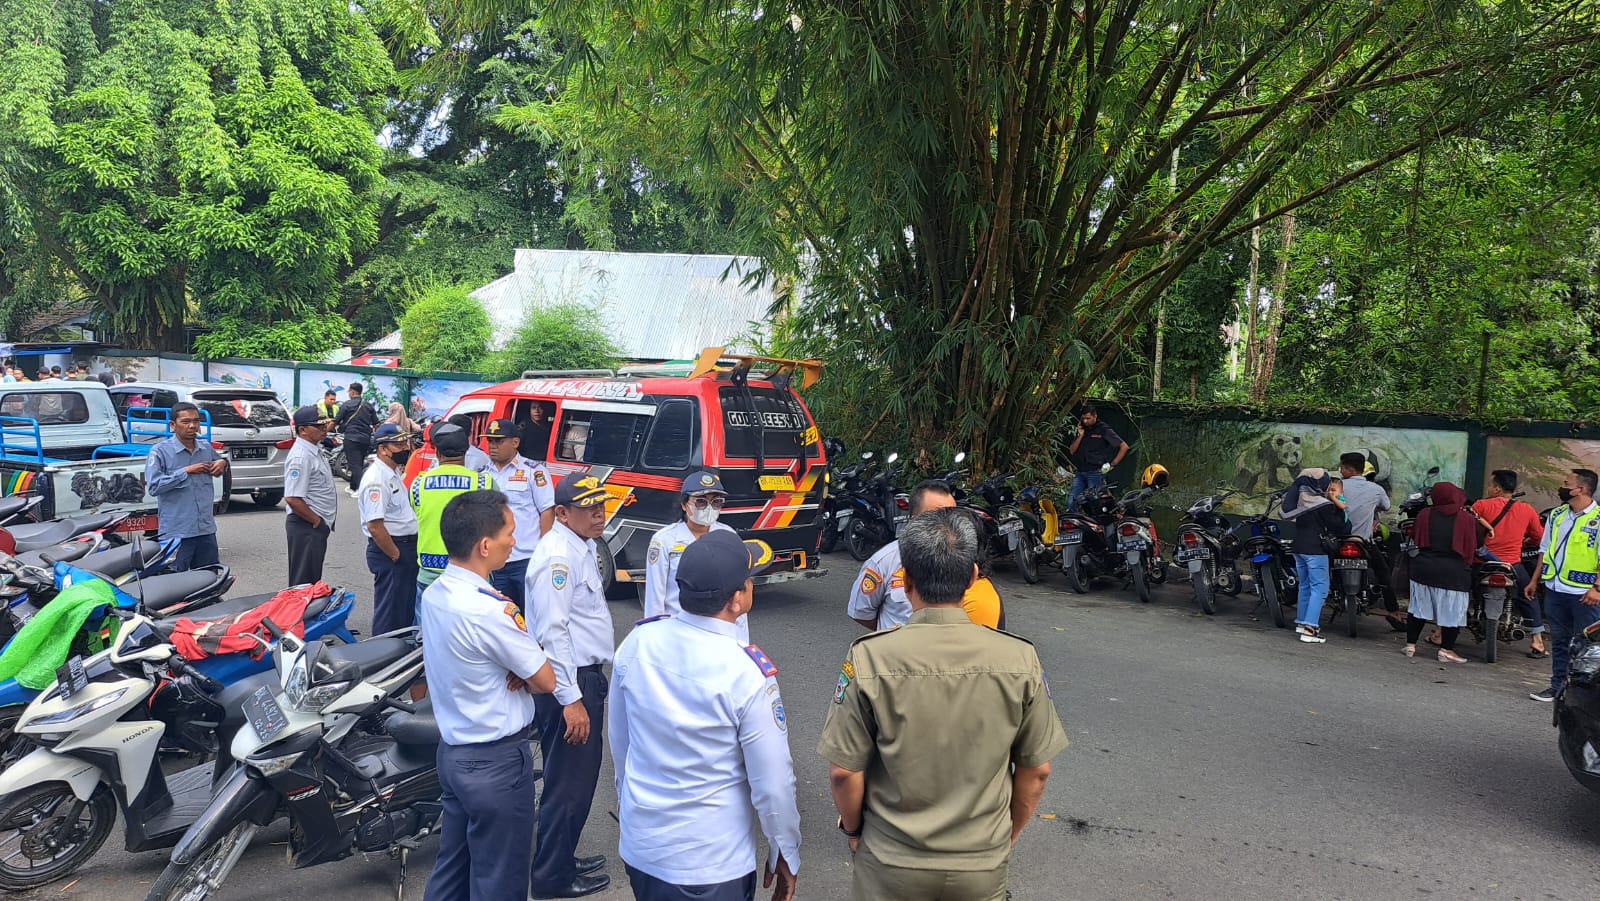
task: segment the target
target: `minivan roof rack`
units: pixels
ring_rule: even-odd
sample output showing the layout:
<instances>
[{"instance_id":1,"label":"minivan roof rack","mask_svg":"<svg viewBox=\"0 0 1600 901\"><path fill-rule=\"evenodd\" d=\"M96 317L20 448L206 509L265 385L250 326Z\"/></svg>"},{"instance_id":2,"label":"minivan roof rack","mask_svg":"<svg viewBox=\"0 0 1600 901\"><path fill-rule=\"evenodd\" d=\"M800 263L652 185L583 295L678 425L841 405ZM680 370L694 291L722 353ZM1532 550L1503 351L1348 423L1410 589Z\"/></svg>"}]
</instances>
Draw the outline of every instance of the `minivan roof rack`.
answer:
<instances>
[{"instance_id":1,"label":"minivan roof rack","mask_svg":"<svg viewBox=\"0 0 1600 901\"><path fill-rule=\"evenodd\" d=\"M708 347L701 352L688 376L692 379L709 375L742 373L744 377L777 382L791 381L796 370L800 372L800 389L810 388L820 377L822 364L819 360L795 360L746 354L728 353L726 347Z\"/></svg>"},{"instance_id":2,"label":"minivan roof rack","mask_svg":"<svg viewBox=\"0 0 1600 901\"><path fill-rule=\"evenodd\" d=\"M580 378L584 377L593 378L615 378L617 374L613 369L580 369L578 370L525 370L521 375L521 379L550 378Z\"/></svg>"}]
</instances>

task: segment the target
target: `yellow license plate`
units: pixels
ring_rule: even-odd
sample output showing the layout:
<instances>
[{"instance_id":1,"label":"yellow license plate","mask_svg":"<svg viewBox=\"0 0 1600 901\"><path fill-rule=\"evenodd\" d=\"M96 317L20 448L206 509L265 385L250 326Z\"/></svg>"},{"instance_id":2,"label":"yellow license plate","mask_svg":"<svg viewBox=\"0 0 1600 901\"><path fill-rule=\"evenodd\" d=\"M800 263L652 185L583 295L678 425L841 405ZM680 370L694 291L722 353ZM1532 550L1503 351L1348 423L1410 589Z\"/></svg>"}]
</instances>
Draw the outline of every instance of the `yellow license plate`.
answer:
<instances>
[{"instance_id":1,"label":"yellow license plate","mask_svg":"<svg viewBox=\"0 0 1600 901\"><path fill-rule=\"evenodd\" d=\"M788 475L764 475L759 478L758 482L760 490L767 491L795 491L794 479Z\"/></svg>"}]
</instances>

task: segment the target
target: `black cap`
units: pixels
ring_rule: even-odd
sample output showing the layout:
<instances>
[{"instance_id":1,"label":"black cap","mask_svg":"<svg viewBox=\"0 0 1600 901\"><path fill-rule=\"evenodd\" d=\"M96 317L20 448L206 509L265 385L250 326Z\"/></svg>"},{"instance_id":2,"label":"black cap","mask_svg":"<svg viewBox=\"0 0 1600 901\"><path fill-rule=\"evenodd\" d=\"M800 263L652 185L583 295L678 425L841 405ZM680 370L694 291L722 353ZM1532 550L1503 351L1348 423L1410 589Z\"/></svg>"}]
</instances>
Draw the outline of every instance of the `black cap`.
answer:
<instances>
[{"instance_id":1,"label":"black cap","mask_svg":"<svg viewBox=\"0 0 1600 901\"><path fill-rule=\"evenodd\" d=\"M491 439L506 438L520 438L518 426L514 420L502 418L493 420L489 423L484 437Z\"/></svg>"},{"instance_id":2,"label":"black cap","mask_svg":"<svg viewBox=\"0 0 1600 901\"><path fill-rule=\"evenodd\" d=\"M294 413L292 421L295 428L323 423L331 421L320 412L315 406L308 405L297 408Z\"/></svg>"},{"instance_id":3,"label":"black cap","mask_svg":"<svg viewBox=\"0 0 1600 901\"><path fill-rule=\"evenodd\" d=\"M586 472L573 472L563 477L555 488L555 505L576 508L588 508L604 503L608 496L600 479Z\"/></svg>"},{"instance_id":4,"label":"black cap","mask_svg":"<svg viewBox=\"0 0 1600 901\"><path fill-rule=\"evenodd\" d=\"M740 540L735 532L715 530L694 541L684 551L680 559L676 576L680 597L695 600L723 600L742 587L746 580L764 571L773 561L773 550L764 542L757 540Z\"/></svg>"},{"instance_id":5,"label":"black cap","mask_svg":"<svg viewBox=\"0 0 1600 901\"><path fill-rule=\"evenodd\" d=\"M468 433L458 426L446 422L436 423L431 427L429 436L438 456L449 458L464 458L470 444Z\"/></svg>"}]
</instances>

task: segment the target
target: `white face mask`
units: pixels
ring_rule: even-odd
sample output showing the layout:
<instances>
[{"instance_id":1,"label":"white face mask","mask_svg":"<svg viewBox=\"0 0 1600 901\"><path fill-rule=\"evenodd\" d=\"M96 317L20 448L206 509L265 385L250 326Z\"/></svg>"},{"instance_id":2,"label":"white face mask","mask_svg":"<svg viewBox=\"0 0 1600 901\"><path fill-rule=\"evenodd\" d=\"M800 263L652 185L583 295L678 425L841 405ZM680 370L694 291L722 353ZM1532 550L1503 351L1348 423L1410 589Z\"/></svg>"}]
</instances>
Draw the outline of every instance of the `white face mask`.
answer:
<instances>
[{"instance_id":1,"label":"white face mask","mask_svg":"<svg viewBox=\"0 0 1600 901\"><path fill-rule=\"evenodd\" d=\"M717 508L706 506L704 507L691 507L688 515L690 520L696 524L709 528L717 523L720 512Z\"/></svg>"}]
</instances>

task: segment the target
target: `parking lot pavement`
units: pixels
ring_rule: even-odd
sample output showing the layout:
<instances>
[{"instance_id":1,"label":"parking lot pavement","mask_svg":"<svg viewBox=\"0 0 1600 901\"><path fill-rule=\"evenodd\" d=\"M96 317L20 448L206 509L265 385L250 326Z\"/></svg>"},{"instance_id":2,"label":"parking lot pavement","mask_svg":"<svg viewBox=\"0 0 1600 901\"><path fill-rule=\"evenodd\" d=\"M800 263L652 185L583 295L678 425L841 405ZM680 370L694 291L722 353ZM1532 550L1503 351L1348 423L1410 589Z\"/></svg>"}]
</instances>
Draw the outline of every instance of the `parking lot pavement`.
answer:
<instances>
[{"instance_id":1,"label":"parking lot pavement","mask_svg":"<svg viewBox=\"0 0 1600 901\"><path fill-rule=\"evenodd\" d=\"M1355 640L1331 634L1325 646L1306 645L1250 616L1251 597L1222 598L1214 618L1196 614L1186 585L1163 586L1149 606L1108 582L1086 596L1069 593L1059 572L1046 570L1039 585L1028 586L1003 568L997 577L1011 628L1037 645L1072 744L1058 759L1042 804L1012 857L1011 878L1014 898L1414 898L1420 896L1574 899L1600 897L1600 804L1567 775L1555 747L1549 707L1525 699L1547 679L1548 661L1527 660L1524 643L1503 650L1499 665L1486 666L1470 637L1460 647L1472 664L1447 668L1429 658L1405 659L1399 637L1373 616ZM805 825L799 897L833 900L848 897L849 865L827 790L827 765L814 751L845 647L862 630L843 615L845 595L857 565L842 553L823 557L829 577L758 590L751 634L780 668ZM398 865L382 856L362 857L296 872L283 863L286 830L279 825L250 849L219 897L226 899L393 899ZM238 593L274 590L284 578L282 509L253 510L247 501L221 519L223 557L239 578ZM120 827L79 878L25 895L33 899L141 899L164 865L164 854L122 852ZM354 587L360 596L355 622L364 628L370 617L370 587L353 501L345 496L328 558L327 582ZM580 852L615 854L617 830L608 768ZM406 897L418 898L433 858L431 845L412 857ZM612 603L619 640L638 615L637 602ZM630 898L620 864L613 859L608 899Z\"/></svg>"}]
</instances>

